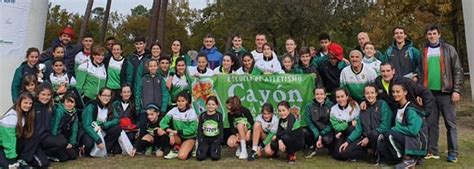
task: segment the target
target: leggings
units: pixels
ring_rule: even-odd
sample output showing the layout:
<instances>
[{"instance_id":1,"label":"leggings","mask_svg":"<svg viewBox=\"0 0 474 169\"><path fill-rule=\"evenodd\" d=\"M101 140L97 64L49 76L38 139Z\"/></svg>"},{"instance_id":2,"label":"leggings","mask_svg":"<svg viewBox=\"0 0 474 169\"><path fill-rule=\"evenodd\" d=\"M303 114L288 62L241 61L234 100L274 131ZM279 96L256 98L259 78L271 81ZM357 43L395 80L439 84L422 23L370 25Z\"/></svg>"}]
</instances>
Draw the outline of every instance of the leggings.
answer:
<instances>
[{"instance_id":1,"label":"leggings","mask_svg":"<svg viewBox=\"0 0 474 169\"><path fill-rule=\"evenodd\" d=\"M216 161L220 159L221 155L221 141L215 138L214 139L208 138L209 139L204 138L199 141L197 150L196 155L197 160L200 161L204 160L209 156L214 161Z\"/></svg>"},{"instance_id":2,"label":"leggings","mask_svg":"<svg viewBox=\"0 0 474 169\"><path fill-rule=\"evenodd\" d=\"M107 130L104 130L106 134L104 138L106 149L107 149L107 153L116 154L120 154L121 152L121 148L118 142L118 139L122 130L118 125L116 126L111 128ZM82 144L85 146L85 151L86 155L89 155L95 143L93 139L88 135L84 134L81 139Z\"/></svg>"},{"instance_id":3,"label":"leggings","mask_svg":"<svg viewBox=\"0 0 474 169\"><path fill-rule=\"evenodd\" d=\"M315 138L313 133L308 127L304 127L303 129L305 144L308 147L314 146L317 142L317 138ZM322 142L324 146L332 145L334 134L331 132L324 135L320 135L322 138Z\"/></svg>"},{"instance_id":4,"label":"leggings","mask_svg":"<svg viewBox=\"0 0 474 169\"><path fill-rule=\"evenodd\" d=\"M340 146L346 142L347 138L352 132L354 128L351 124L351 126L346 129L346 130L341 132L342 134L339 139L335 139L335 142L332 153L333 158L337 159L338 160L346 160L350 159L363 158L367 153L366 149L365 148L358 145L356 144L362 140L360 138L353 141L354 142L349 143L345 150L341 152L340 150Z\"/></svg>"},{"instance_id":5,"label":"leggings","mask_svg":"<svg viewBox=\"0 0 474 169\"><path fill-rule=\"evenodd\" d=\"M2 147L0 147L0 168L8 168L9 164L11 164L17 161L15 160L17 159L7 159L6 155L4 151L4 148Z\"/></svg>"},{"instance_id":6,"label":"leggings","mask_svg":"<svg viewBox=\"0 0 474 169\"><path fill-rule=\"evenodd\" d=\"M389 130L383 134L383 138L382 138L378 140L377 149L381 161L384 162L388 162L399 161L403 155L405 139L404 135L398 132L392 131L394 130ZM401 149L397 148L398 150L398 154L397 151L390 141L390 139L392 140L394 144L397 144L397 147L401 147Z\"/></svg>"},{"instance_id":7,"label":"leggings","mask_svg":"<svg viewBox=\"0 0 474 169\"><path fill-rule=\"evenodd\" d=\"M19 153L19 157L25 161L32 166L41 168L49 166L49 161L46 154L51 154L56 152L59 148L66 147L67 143L66 141L61 141L60 136L55 136L48 134L44 134L40 136L34 136L30 138L23 138L18 140L17 152Z\"/></svg>"},{"instance_id":8,"label":"leggings","mask_svg":"<svg viewBox=\"0 0 474 169\"><path fill-rule=\"evenodd\" d=\"M297 129L288 134L281 136L280 140L282 140L286 147L286 153L289 155L293 154L302 149L303 149L305 143L304 142L304 134L302 129L300 128L298 129ZM277 140L270 142L271 149L275 152L279 150L279 145Z\"/></svg>"},{"instance_id":9,"label":"leggings","mask_svg":"<svg viewBox=\"0 0 474 169\"><path fill-rule=\"evenodd\" d=\"M73 160L77 159L78 153L78 147L76 146L71 147L73 148L68 149L67 150L65 145L64 147L60 147L55 150L50 150L45 153L49 156L58 158L60 162L64 162L69 160ZM67 140L65 136L61 134L57 134L59 135L56 138L56 142L63 144L65 141L67 146Z\"/></svg>"},{"instance_id":10,"label":"leggings","mask_svg":"<svg viewBox=\"0 0 474 169\"><path fill-rule=\"evenodd\" d=\"M170 150L169 139L168 135L165 135L159 136L156 134L152 137L154 138L154 142L153 143L142 139L137 140L135 143L135 147L138 153L145 153L147 147L154 146L152 147L156 150L161 149L166 155Z\"/></svg>"}]
</instances>

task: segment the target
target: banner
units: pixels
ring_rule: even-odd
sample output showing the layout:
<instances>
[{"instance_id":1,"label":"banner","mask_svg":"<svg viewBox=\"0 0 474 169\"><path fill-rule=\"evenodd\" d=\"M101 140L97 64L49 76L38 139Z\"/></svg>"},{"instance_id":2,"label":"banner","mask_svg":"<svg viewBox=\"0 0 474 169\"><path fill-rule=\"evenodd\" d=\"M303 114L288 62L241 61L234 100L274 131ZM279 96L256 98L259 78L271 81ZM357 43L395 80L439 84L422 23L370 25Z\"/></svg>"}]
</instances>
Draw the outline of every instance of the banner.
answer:
<instances>
[{"instance_id":1,"label":"banner","mask_svg":"<svg viewBox=\"0 0 474 169\"><path fill-rule=\"evenodd\" d=\"M288 101L291 107L290 111L303 118L304 106L313 99L314 79L315 79L314 75L292 74L284 74L280 75L224 75L209 77L194 78L192 85L192 93L193 107L198 114L207 110L205 103L206 99L210 96L215 96L218 98L220 105L218 111L223 113L224 117L224 127L229 127L227 116L227 110L224 102L231 96L239 96L243 106L249 109L254 117L261 112L261 106L267 102L273 105L275 114L278 116L277 104L281 101ZM302 125L306 126L305 122L302 119Z\"/></svg>"},{"instance_id":2,"label":"banner","mask_svg":"<svg viewBox=\"0 0 474 169\"><path fill-rule=\"evenodd\" d=\"M30 0L0 0L0 9L1 13L0 22L0 56L6 57L10 57L24 59L25 52L27 47L25 46L28 24L27 24L30 7Z\"/></svg>"}]
</instances>

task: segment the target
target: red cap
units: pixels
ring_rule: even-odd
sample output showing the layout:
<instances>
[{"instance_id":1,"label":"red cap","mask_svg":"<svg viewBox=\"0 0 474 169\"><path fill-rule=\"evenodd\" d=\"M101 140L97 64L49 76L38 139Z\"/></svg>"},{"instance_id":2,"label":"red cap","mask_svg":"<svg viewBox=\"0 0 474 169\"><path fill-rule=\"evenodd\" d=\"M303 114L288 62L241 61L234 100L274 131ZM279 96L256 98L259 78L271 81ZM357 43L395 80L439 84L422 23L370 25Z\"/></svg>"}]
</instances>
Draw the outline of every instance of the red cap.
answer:
<instances>
[{"instance_id":1,"label":"red cap","mask_svg":"<svg viewBox=\"0 0 474 169\"><path fill-rule=\"evenodd\" d=\"M134 124L133 123L131 119L129 118L121 118L120 121L120 127L125 130L132 130L137 128L138 127Z\"/></svg>"},{"instance_id":2,"label":"red cap","mask_svg":"<svg viewBox=\"0 0 474 169\"><path fill-rule=\"evenodd\" d=\"M339 44L335 43L331 43L328 47L328 53L335 57L338 61L341 61L343 58L343 53L344 53L343 49Z\"/></svg>"},{"instance_id":3,"label":"red cap","mask_svg":"<svg viewBox=\"0 0 474 169\"><path fill-rule=\"evenodd\" d=\"M68 26L62 30L59 34L59 35L66 34L70 35L72 37L76 36L75 35L74 29L70 26Z\"/></svg>"}]
</instances>

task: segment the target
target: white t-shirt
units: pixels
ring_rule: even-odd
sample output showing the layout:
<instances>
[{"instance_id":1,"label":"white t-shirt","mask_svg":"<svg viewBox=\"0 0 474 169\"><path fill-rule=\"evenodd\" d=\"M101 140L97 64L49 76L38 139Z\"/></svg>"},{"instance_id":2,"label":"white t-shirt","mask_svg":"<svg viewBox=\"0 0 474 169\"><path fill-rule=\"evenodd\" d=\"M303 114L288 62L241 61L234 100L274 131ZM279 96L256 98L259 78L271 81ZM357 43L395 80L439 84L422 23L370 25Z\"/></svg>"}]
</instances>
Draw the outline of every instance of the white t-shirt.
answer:
<instances>
[{"instance_id":1,"label":"white t-shirt","mask_svg":"<svg viewBox=\"0 0 474 169\"><path fill-rule=\"evenodd\" d=\"M262 60L263 58L263 52L258 52L255 50L254 49L251 53L254 58L255 62L259 61L257 60ZM277 56L275 52L273 50L272 55L273 56Z\"/></svg>"},{"instance_id":2,"label":"white t-shirt","mask_svg":"<svg viewBox=\"0 0 474 169\"><path fill-rule=\"evenodd\" d=\"M204 73L200 73L197 69L197 66L189 66L188 70L189 74L189 75L193 76L197 74L198 74L199 77L204 76L212 76L214 75L214 71L209 68L206 68L206 71Z\"/></svg>"},{"instance_id":3,"label":"white t-shirt","mask_svg":"<svg viewBox=\"0 0 474 169\"><path fill-rule=\"evenodd\" d=\"M339 120L347 122L349 122L353 120L359 116L360 110L359 106L356 103L354 108L351 107L351 105L349 105L344 109L340 109L339 105L337 104L331 108L330 115L330 117L334 117ZM352 113L351 114L349 113L352 109Z\"/></svg>"},{"instance_id":4,"label":"white t-shirt","mask_svg":"<svg viewBox=\"0 0 474 169\"><path fill-rule=\"evenodd\" d=\"M264 132L269 133L269 132L276 133L278 129L278 125L279 121L278 117L274 114L273 115L271 121L268 122L263 119L263 115L261 114L259 114L256 118L256 122L262 123L260 124L263 126L261 126Z\"/></svg>"},{"instance_id":5,"label":"white t-shirt","mask_svg":"<svg viewBox=\"0 0 474 169\"><path fill-rule=\"evenodd\" d=\"M265 73L276 73L283 74L284 72L281 67L281 65L276 55L273 55L272 59L268 61L263 59L256 61L255 67L256 67L261 70Z\"/></svg>"}]
</instances>

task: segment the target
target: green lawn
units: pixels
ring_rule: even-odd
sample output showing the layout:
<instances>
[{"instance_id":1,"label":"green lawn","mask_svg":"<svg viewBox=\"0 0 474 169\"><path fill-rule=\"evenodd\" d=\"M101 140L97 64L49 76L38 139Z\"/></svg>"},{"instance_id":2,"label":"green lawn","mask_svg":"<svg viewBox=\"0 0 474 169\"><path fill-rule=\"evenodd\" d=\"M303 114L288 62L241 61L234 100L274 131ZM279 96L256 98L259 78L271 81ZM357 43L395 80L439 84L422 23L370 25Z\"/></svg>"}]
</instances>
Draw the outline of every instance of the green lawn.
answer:
<instances>
[{"instance_id":1,"label":"green lawn","mask_svg":"<svg viewBox=\"0 0 474 169\"><path fill-rule=\"evenodd\" d=\"M285 159L261 159L251 162L244 160L238 160L229 149L225 148L223 150L223 158L219 161L214 162L209 160L201 162L197 161L193 158L186 161L181 161L176 159L170 160L159 159L152 156L139 156L132 158L122 155L101 159L97 158L79 158L78 160L64 163L53 163L52 168L90 168L94 167L119 168L202 168L267 168L282 167L287 168L291 167L306 168L320 167L321 168L380 168L364 161L350 162L343 162L334 160L324 153L321 153L311 159L305 159L300 156L303 153L299 153L298 159L296 163L292 165L287 164ZM446 157L447 153L446 146L446 138L443 129L440 138L441 159L437 160L426 160L425 163L424 168L474 168L474 132L471 127L463 127L459 129L459 158L458 163L450 163L446 162ZM457 120L462 124L471 123L474 119L470 117L464 117Z\"/></svg>"},{"instance_id":2,"label":"green lawn","mask_svg":"<svg viewBox=\"0 0 474 169\"><path fill-rule=\"evenodd\" d=\"M230 149L224 148L222 154L222 159L216 162L208 160L201 162L197 161L193 158L186 161L157 159L153 156L139 156L132 158L122 155L102 159L96 158L80 158L74 161L63 163L53 163L51 168L91 168L95 167L106 168L194 168L192 169L201 168L275 168L273 167L286 168L294 167L301 168L381 168L364 161L350 162L343 162L334 160L324 153L320 153L311 159L305 159L301 157L302 153L298 153L298 158L296 163L292 165L287 164L285 159L261 159L251 162L244 160L238 160ZM440 121L440 142L439 142L441 157L439 160L426 160L422 168L474 168L474 119L471 114L474 109L470 95L465 94L461 103L457 105L458 109L458 116L457 121L458 125L459 155L458 163L450 163L446 162L447 155L445 127L443 121ZM469 80L466 80L464 93L470 93L469 84Z\"/></svg>"}]
</instances>

